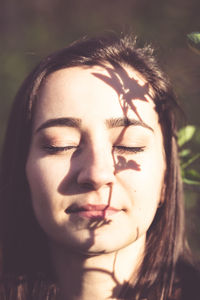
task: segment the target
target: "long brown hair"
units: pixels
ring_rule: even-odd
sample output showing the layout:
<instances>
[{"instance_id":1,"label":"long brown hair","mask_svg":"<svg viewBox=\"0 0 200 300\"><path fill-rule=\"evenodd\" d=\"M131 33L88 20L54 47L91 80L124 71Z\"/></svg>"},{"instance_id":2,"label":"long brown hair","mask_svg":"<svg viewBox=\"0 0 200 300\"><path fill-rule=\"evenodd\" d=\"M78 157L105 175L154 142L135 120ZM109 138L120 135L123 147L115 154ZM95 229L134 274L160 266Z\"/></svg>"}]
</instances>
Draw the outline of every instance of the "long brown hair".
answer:
<instances>
[{"instance_id":1,"label":"long brown hair","mask_svg":"<svg viewBox=\"0 0 200 300\"><path fill-rule=\"evenodd\" d=\"M16 96L10 116L2 153L0 187L2 233L3 274L11 273L19 275L24 274L31 275L39 271L52 278L51 265L48 255L46 237L36 221L32 209L30 195L25 172L25 167L30 143L32 122L39 89L48 75L57 70L68 67L86 65L100 65L106 63L115 66L121 66L126 65L130 66L140 73L147 81L153 90L156 107L159 117L164 139L167 169L165 179L165 189L163 205L158 210L154 220L148 231L147 236L145 255L137 280L131 289L131 282L122 289L122 298L128 297L136 299L152 295L152 299L166 299L171 296L177 262L183 257L185 251L184 232L184 219L182 193L182 189L177 151L175 116L175 111L178 107L169 81L159 67L153 54L151 46L139 47L135 39L130 36L117 37L113 36L108 36L103 38L83 39L74 43L68 47L51 55L44 59L40 63L25 80Z\"/></svg>"}]
</instances>

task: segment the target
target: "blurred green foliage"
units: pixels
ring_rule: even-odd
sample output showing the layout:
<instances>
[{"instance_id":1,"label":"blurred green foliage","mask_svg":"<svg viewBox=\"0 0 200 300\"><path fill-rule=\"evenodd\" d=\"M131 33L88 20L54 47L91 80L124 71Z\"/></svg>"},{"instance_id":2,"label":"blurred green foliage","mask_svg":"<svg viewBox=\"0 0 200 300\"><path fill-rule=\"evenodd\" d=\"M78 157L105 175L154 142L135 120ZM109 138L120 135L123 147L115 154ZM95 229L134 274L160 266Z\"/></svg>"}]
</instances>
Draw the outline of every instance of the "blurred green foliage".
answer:
<instances>
[{"instance_id":1,"label":"blurred green foliage","mask_svg":"<svg viewBox=\"0 0 200 300\"><path fill-rule=\"evenodd\" d=\"M200 163L200 152L195 153L192 149L191 144L189 146L189 142L196 143L198 144L198 148L200 149L200 128L191 125L187 125L187 126L180 129L178 135L178 144L180 148L179 157L180 155L181 166L181 170L182 174L183 182L190 185L195 185L200 187L200 173L196 167L196 163Z\"/></svg>"},{"instance_id":2,"label":"blurred green foliage","mask_svg":"<svg viewBox=\"0 0 200 300\"><path fill-rule=\"evenodd\" d=\"M186 200L186 209L191 213L187 215L189 215L191 220L193 220L188 227L188 236L194 249L195 249L198 256L200 255L199 245L198 240L193 232L191 231L195 228L191 227L192 222L194 226L195 223L199 224L198 211L199 213L199 204L195 195L195 191L200 194L200 136L200 128L196 126L192 125L187 125L179 130L178 135L178 144L180 148L179 154L180 158L181 166L181 170L183 181L186 185L190 187L191 191L187 198L187 192L185 192ZM194 52L200 55L200 32L193 32L187 35L187 42L190 49ZM196 144L198 146L196 152L194 152L194 147L191 146ZM198 230L194 231L200 233L199 226ZM190 232L192 237L190 239Z\"/></svg>"},{"instance_id":3,"label":"blurred green foliage","mask_svg":"<svg viewBox=\"0 0 200 300\"><path fill-rule=\"evenodd\" d=\"M188 44L191 49L198 54L200 54L200 32L194 32L187 35L188 40Z\"/></svg>"},{"instance_id":4,"label":"blurred green foliage","mask_svg":"<svg viewBox=\"0 0 200 300\"><path fill-rule=\"evenodd\" d=\"M199 151L200 139L199 134L200 120L199 116L200 106L200 58L194 53L199 53L199 36L200 20L199 16L200 6L200 0L169 0L165 1L155 0L78 0L60 0L56 1L46 0L36 0L32 1L20 0L0 0L0 79L1 87L0 110L0 145L2 143L10 108L15 94L20 84L36 63L45 55L67 45L74 40L86 35L91 36L111 31L119 32L124 31L132 32L145 42L151 42L157 50L157 54L163 68L169 75L172 82L178 99L181 106L186 113L188 120L188 124L194 124L179 131L179 141L182 172L185 184L186 211L188 234L191 243L196 253L200 256L200 194L198 188L198 184L194 184L194 181L199 181ZM193 181L193 185L188 184L188 180Z\"/></svg>"}]
</instances>

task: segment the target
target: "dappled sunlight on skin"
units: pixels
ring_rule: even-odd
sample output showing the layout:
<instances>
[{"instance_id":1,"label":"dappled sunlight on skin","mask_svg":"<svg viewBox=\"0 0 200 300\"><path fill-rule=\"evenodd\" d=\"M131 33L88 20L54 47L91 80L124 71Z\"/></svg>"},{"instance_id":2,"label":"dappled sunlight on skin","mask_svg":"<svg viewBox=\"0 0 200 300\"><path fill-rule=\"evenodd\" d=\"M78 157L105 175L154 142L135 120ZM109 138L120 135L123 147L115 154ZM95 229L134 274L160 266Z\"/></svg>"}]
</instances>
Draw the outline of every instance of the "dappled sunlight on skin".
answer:
<instances>
[{"instance_id":1,"label":"dappled sunlight on skin","mask_svg":"<svg viewBox=\"0 0 200 300\"><path fill-rule=\"evenodd\" d=\"M103 212L102 217L98 217L92 218L88 221L88 225L87 226L89 230L90 234L90 235L86 241L85 242L85 246L82 247L85 249L90 249L93 244L94 244L95 240L95 230L105 225L107 225L111 223L112 221L105 218L107 206L108 208L110 205L112 194L112 186L113 185L109 184L109 193L106 207L105 207ZM71 213L70 216L69 220L72 220L73 223L73 213ZM103 251L102 250L100 254L105 253L104 249ZM88 192L88 188L87 191L85 192Z\"/></svg>"},{"instance_id":2,"label":"dappled sunlight on skin","mask_svg":"<svg viewBox=\"0 0 200 300\"><path fill-rule=\"evenodd\" d=\"M109 299L123 299L124 297L124 292L127 291L125 292L129 291L130 292L133 288L131 285L131 281L132 277L129 281L124 280L123 282L120 282L116 274L116 264L118 255L118 251L117 251L114 256L112 271L112 272L102 268L84 268L84 272L97 272L106 274L110 276L115 284L115 286L112 291L112 294ZM137 226L135 241L139 238L139 229ZM103 222L102 225L104 225ZM102 253L104 253L103 251Z\"/></svg>"},{"instance_id":3,"label":"dappled sunlight on skin","mask_svg":"<svg viewBox=\"0 0 200 300\"><path fill-rule=\"evenodd\" d=\"M116 174L124 170L131 169L138 171L140 171L140 165L133 160L132 159L127 161L127 159L120 155L117 156L117 159L115 158L114 151L112 151L113 158L114 164L114 173ZM124 136L126 129L127 131L127 127L124 127L121 132L118 138L117 139L116 144L120 143L123 138L123 134Z\"/></svg>"},{"instance_id":4,"label":"dappled sunlight on skin","mask_svg":"<svg viewBox=\"0 0 200 300\"><path fill-rule=\"evenodd\" d=\"M118 65L112 68L107 66L103 66L110 76L111 77L96 72L92 72L93 75L112 87L116 91L118 95L118 99L123 112L124 116L128 118L128 111L131 110L133 111L141 122L144 123L141 117L138 112L136 107L133 102L135 100L139 100L143 101L148 102L149 97L151 98L149 93L150 85L146 82L145 84L141 83L137 77L130 77L127 71L123 67L118 64ZM127 160L122 156L117 156L117 161L113 153L114 166L115 170L115 174L127 169L132 169L137 171L141 170L139 164L133 160ZM123 128L121 133L115 144L120 143L127 128Z\"/></svg>"},{"instance_id":5,"label":"dappled sunlight on skin","mask_svg":"<svg viewBox=\"0 0 200 300\"><path fill-rule=\"evenodd\" d=\"M138 171L142 170L141 169L139 164L133 160L129 160L127 161L123 156L119 156L118 154L117 158L117 162L115 162L115 173L118 173L124 170L130 169Z\"/></svg>"},{"instance_id":6,"label":"dappled sunlight on skin","mask_svg":"<svg viewBox=\"0 0 200 300\"><path fill-rule=\"evenodd\" d=\"M139 120L143 122L133 102L135 100L148 101L146 95L150 96L149 93L149 84L145 83L142 87L135 78L130 78L127 72L121 67L118 69L112 69L104 66L110 76L111 77L98 73L91 73L96 77L100 79L113 88L117 92L120 105L122 109L124 116L128 118L128 111L131 110L135 113ZM132 288L129 282L125 280L122 284L116 277L115 270L115 266L117 258L118 253L116 251L113 264L112 272L102 268L88 268L83 271L94 272L92 271L108 274L112 279L115 285L115 286L112 290L112 294L110 299L122 298L124 291L131 290ZM137 171L141 171L140 165L136 161L132 160L128 160L121 155L115 155L113 149L112 152L114 167L114 175L124 170L131 169ZM109 225L113 221L109 220L106 220L105 215L104 217L94 218L89 221L88 226L90 234L89 238L85 242L86 248L88 249L94 244L95 240L95 230L103 226ZM109 194L106 208L110 206L112 195L112 189L113 187L110 183L109 188ZM127 128L123 128L116 142L117 145L123 138L125 132ZM139 227L137 227L136 231L135 242L139 237ZM73 156L71 162L71 167L73 170ZM85 192L87 192L91 189L87 188L86 187ZM105 253L105 250L98 254L102 254ZM80 191L81 193L84 191Z\"/></svg>"},{"instance_id":7,"label":"dappled sunlight on skin","mask_svg":"<svg viewBox=\"0 0 200 300\"><path fill-rule=\"evenodd\" d=\"M88 228L92 230L91 239L92 237L93 243L94 241L94 230L103 226L106 225L110 224L113 221L105 219L106 215L106 209L110 206L112 194L112 188L113 188L112 184L110 184L108 185L109 189L109 192L107 204L103 211L102 217L96 217L89 220Z\"/></svg>"},{"instance_id":8,"label":"dappled sunlight on skin","mask_svg":"<svg viewBox=\"0 0 200 300\"><path fill-rule=\"evenodd\" d=\"M71 175L71 170L73 170L73 163L71 159L71 162L70 169L68 173L60 184L58 188L59 193L63 194L64 195L75 195L87 193L92 190L92 187L88 185L83 187L84 186L77 188L75 191L71 185L72 183L70 179ZM141 171L141 169L140 164L138 164L135 160L129 159L131 160L128 160L124 157L121 155L117 155L117 157L115 157L114 153L112 153L114 166L114 174L116 174L122 171L130 169L137 171ZM111 200L111 194L112 192L110 186L109 188L110 192L109 193L109 197Z\"/></svg>"},{"instance_id":9,"label":"dappled sunlight on skin","mask_svg":"<svg viewBox=\"0 0 200 300\"><path fill-rule=\"evenodd\" d=\"M79 186L79 188L76 187L76 190L73 189L73 176L71 176L71 172L72 174L74 169L74 164L73 157L77 155L74 153L71 158L70 167L70 168L67 174L63 180L60 184L58 188L59 193L63 194L64 195L76 195L84 193L87 193L94 188L90 185ZM114 151L113 149L112 151L113 162L114 170L114 174L116 174L120 172L125 170L130 169L137 171L141 171L140 165L135 160L131 159L132 160L127 160L126 158L121 155L117 155L117 157L115 156ZM120 142L125 132L126 128L124 128L121 133L116 142L116 143L120 143ZM111 195L112 191L111 187L109 185L109 191L110 189L109 195L109 199L111 199ZM72 178L71 180L69 179Z\"/></svg>"},{"instance_id":10,"label":"dappled sunlight on skin","mask_svg":"<svg viewBox=\"0 0 200 300\"><path fill-rule=\"evenodd\" d=\"M146 83L143 85L139 82L139 78L130 77L127 71L119 65L118 66L114 68L110 68L106 66L103 66L110 76L111 77L96 72L92 72L93 75L112 87L117 93L119 97L119 101L122 109L125 116L127 116L128 110L131 109L136 115L141 122L143 120L142 119L138 112L136 107L133 102L133 100L139 100L143 101L148 102L148 97L151 97L149 93L149 85L150 84Z\"/></svg>"},{"instance_id":11,"label":"dappled sunlight on skin","mask_svg":"<svg viewBox=\"0 0 200 300\"><path fill-rule=\"evenodd\" d=\"M61 151L61 155L46 155L42 161L46 164L44 169L48 170L49 161L55 164L54 168L50 168L51 172L46 171L47 179L51 173L56 184L52 185L62 201L58 211L65 222L68 226L62 226L67 232L68 241L63 238L65 245L69 246L68 251L72 251L81 256L80 263L77 268L76 285L75 293L81 294L83 288L85 272L94 272L106 274L112 283L109 291L111 299L122 299L125 290L132 290L131 285L140 266L140 257L137 252L137 245L144 245L143 232L150 221L139 215L146 212L141 203L141 195L146 195L143 191L143 183L150 178L145 176L145 170L143 156L139 154L151 140L146 133L139 134L141 129L136 129L132 131L131 126L149 127L153 131L145 122L149 120L147 114L152 107L149 103L151 98L149 84L137 74L132 75L131 70L120 67L115 68L103 66L104 70L100 72L91 68L88 73L81 73L84 70L78 70L81 75L72 72L74 83L78 77L81 87L82 77L86 80L83 85L87 93L90 88L90 83L94 84L94 93L90 94L86 93L72 94L74 100L74 106L67 105L63 114L62 109L68 101L68 97L64 97L68 91L68 85L61 95L60 107L55 105L55 110L58 116L75 117L83 122L83 126L75 129L80 132L77 138L74 134L76 143L69 152ZM86 215L85 211L91 209L84 206L100 203L104 208L101 213ZM109 259L110 265L95 263L86 263L87 258L101 256L106 256L106 263ZM132 252L137 259L137 266L133 260L124 269L124 257L132 256ZM122 119L124 123L118 125L116 129L104 121ZM119 213L118 217L110 217L108 210L113 206ZM50 93L52 105L52 110L54 113L54 93ZM135 247L128 248L127 252L123 252L124 248L137 242ZM106 168L106 180L102 179L97 174L103 175ZM52 197L52 202L58 208L57 200ZM78 101L84 94L82 107ZM53 180L47 181L50 191ZM139 107L147 107L146 114ZM121 264L121 271L122 276L117 273ZM91 104L91 111L84 108ZM52 117L51 109L46 115ZM55 256L55 263L59 254L59 250ZM74 205L78 210L69 209ZM56 218L57 223L61 224L60 219ZM96 119L96 110L100 117ZM52 238L57 237L57 230ZM77 245L81 245L80 249L76 250ZM95 121L98 126L93 128ZM130 210L135 208L135 214ZM111 100L108 111L107 105ZM40 218L43 220L44 212ZM64 77L64 83L68 77ZM61 172L57 172L60 166ZM145 198L149 199L149 193ZM67 271L63 269L63 275ZM65 289L65 282L62 287ZM62 146L57 148L67 148Z\"/></svg>"},{"instance_id":12,"label":"dappled sunlight on skin","mask_svg":"<svg viewBox=\"0 0 200 300\"><path fill-rule=\"evenodd\" d=\"M124 295L128 293L127 292L131 295L133 295L134 287L133 282L134 284L135 277L133 273L131 275L129 280L125 279L121 280L117 265L118 263L118 259L120 254L119 251L116 251L113 256L112 259L111 269L104 267L91 267L85 266L84 260L84 255L82 256L83 260L83 262L79 261L79 271L77 274L76 279L76 283L75 296L80 295L83 287L83 284L82 279L85 274L90 272L108 275L113 282L113 287L110 291L110 293L109 297L104 298L107 299L116 299L124 299ZM108 224L106 222L101 224L97 222L94 221L91 225L94 230L95 226L97 228L106 224ZM137 241L139 237L140 233L139 232L139 227L137 227L136 230L135 235L135 239L133 240ZM92 231L90 237L90 241L91 245L94 240L94 231ZM98 255L105 254L106 251L102 251L97 254L95 251L94 256ZM63 300L67 298L65 297L60 296L62 297L58 297L58 300ZM86 251L86 257L88 257L88 253ZM92 254L91 252L89 256L93 255ZM73 298L73 295L71 295L71 298ZM136 267L140 267L139 265Z\"/></svg>"},{"instance_id":13,"label":"dappled sunlight on skin","mask_svg":"<svg viewBox=\"0 0 200 300\"><path fill-rule=\"evenodd\" d=\"M74 169L74 162L73 158L76 158L76 153L73 153L72 158L71 156L70 168L67 175L65 177L61 183L58 189L58 190L61 194L68 195L78 194L87 193L91 188L91 186L85 186L84 188L80 187L80 190L76 188L75 192L72 187L71 189L72 184L71 180L70 182L71 173ZM137 171L141 171L140 165L136 161L132 159L127 161L128 160L121 155L117 155L117 158L115 157L114 150L112 150L112 154L114 167L114 174L116 174L120 172L125 170L130 169ZM121 142L126 131L128 127L124 127L121 131L116 141L114 142L117 144ZM127 111L126 113L124 109L122 109L122 110L124 114L126 118L127 116ZM65 184L68 183L67 185Z\"/></svg>"},{"instance_id":14,"label":"dappled sunlight on skin","mask_svg":"<svg viewBox=\"0 0 200 300\"><path fill-rule=\"evenodd\" d=\"M118 251L115 252L113 264L112 271L107 270L103 268L92 268L84 267L82 271L82 272L79 273L80 279L80 284L79 288L81 292L81 276L83 276L83 273L88 272L96 272L103 273L109 275L112 279L114 283L114 287L111 291L112 293L109 298L110 299L123 299L124 297L124 292L130 291L134 289L133 288L130 283L132 278L131 277L129 281L125 280L122 282L120 282L115 273L116 271L116 264L118 253ZM88 227L90 234L89 238L85 241L85 251L91 247L95 242L95 230L106 225L108 225L113 221L111 220L107 220L106 218L98 217L100 218L96 218L89 220ZM112 195L112 184L109 184L109 192L108 203L104 210L106 212L106 208L110 206L111 199ZM140 233L139 232L139 227L136 228L136 233L134 241L136 241L139 237ZM105 254L107 250L103 250L99 252L98 251L98 255ZM77 290L78 288L78 281L77 283ZM96 251L94 255L97 255ZM92 255L92 253L89 254ZM71 215L70 218L72 217Z\"/></svg>"},{"instance_id":15,"label":"dappled sunlight on skin","mask_svg":"<svg viewBox=\"0 0 200 300\"><path fill-rule=\"evenodd\" d=\"M131 169L138 171L140 171L140 165L133 160L132 159L127 161L127 159L120 155L117 155L117 159L115 158L114 151L112 151L113 158L114 164L114 173L116 174L124 170ZM116 142L116 144L120 143L123 138L123 134L124 135L127 128L125 128L127 127L123 128Z\"/></svg>"},{"instance_id":16,"label":"dappled sunlight on skin","mask_svg":"<svg viewBox=\"0 0 200 300\"><path fill-rule=\"evenodd\" d=\"M145 86L140 86L136 80L129 77L127 72L121 68L119 76L119 71L105 67L111 77L110 78L101 74L97 73L93 73L93 75L102 80L107 84L108 84L117 91L119 102L122 110L125 117L127 118L128 110L133 110L137 116L139 120L143 122L137 111L136 107L134 106L133 101L137 99L138 100L147 101L144 95L148 94L148 84L145 84ZM109 193L107 201L107 205L104 210L105 212L101 217L96 217L89 220L87 226L89 230L89 236L85 242L83 248L86 252L94 245L95 241L96 230L104 226L108 226L112 221L105 218L106 215L106 208L110 206L111 201L112 197L112 191L113 187L111 183L108 185ZM116 299L116 297L119 299L123 297L123 291L131 290L131 286L128 281L120 282L117 278L115 272L115 265L118 253L116 251L112 271L107 270L103 268L93 268L85 269L84 271L90 272L94 271L107 274L111 277L114 283L114 287L112 290L111 299ZM64 179L59 188L59 192L64 194L71 195L75 195L86 193L93 190L93 187L88 185L82 186L74 191L73 186L71 189L71 182L70 181L71 173L73 173L75 167L73 158L74 158L75 153L71 158L70 170ZM131 159L127 160L123 155L116 155L113 148L112 152L113 162L113 166L114 174L118 174L120 172L125 170L130 169L137 171L141 170L140 164L138 164L135 160ZM125 126L115 142L120 144L127 129ZM139 237L139 228L137 226L135 236L135 242ZM123 73L126 79L125 82L118 78ZM98 255L106 253L106 249L100 251ZM73 219L73 215L70 215L70 219ZM80 281L81 279L81 273L80 275ZM122 294L122 297L119 295Z\"/></svg>"}]
</instances>

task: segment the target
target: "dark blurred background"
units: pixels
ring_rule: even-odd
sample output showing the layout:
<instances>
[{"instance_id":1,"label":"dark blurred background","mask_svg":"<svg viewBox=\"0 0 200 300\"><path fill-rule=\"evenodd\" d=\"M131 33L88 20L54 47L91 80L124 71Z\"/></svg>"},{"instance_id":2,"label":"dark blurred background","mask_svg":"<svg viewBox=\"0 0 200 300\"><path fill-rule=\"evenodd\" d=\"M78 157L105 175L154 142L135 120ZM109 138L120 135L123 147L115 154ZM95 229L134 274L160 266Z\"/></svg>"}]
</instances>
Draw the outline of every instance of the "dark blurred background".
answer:
<instances>
[{"instance_id":1,"label":"dark blurred background","mask_svg":"<svg viewBox=\"0 0 200 300\"><path fill-rule=\"evenodd\" d=\"M32 1L22 0L0 0L0 82L1 86L0 109L0 146L2 143L11 104L14 96L23 79L40 59L51 52L67 45L74 40L84 36L92 36L110 31L121 32L133 32L144 42L151 42L156 49L158 57L163 68L168 74L173 84L180 103L184 110L189 124L200 126L200 57L187 46L187 34L196 31L200 31L200 0L101 0L36 0ZM192 186L185 189L188 233L189 241L196 254L200 257L200 189Z\"/></svg>"}]
</instances>

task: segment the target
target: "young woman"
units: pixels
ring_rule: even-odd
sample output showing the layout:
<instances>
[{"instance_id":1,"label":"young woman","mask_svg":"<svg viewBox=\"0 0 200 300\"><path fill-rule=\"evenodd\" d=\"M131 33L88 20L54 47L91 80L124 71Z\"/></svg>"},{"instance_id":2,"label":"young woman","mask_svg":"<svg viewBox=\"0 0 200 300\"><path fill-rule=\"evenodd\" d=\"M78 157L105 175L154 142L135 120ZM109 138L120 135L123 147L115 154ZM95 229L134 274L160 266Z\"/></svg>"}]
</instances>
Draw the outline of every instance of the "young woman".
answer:
<instances>
[{"instance_id":1,"label":"young woman","mask_svg":"<svg viewBox=\"0 0 200 300\"><path fill-rule=\"evenodd\" d=\"M134 38L125 36L120 38L112 37L81 40L45 58L25 80L16 97L10 117L2 154L1 171L1 237L2 253L1 286L1 299L38 299L75 300L130 299L166 300L173 299L198 299L200 278L198 271L192 264L185 240L182 189L177 152L175 116L176 104L170 83L157 64L150 47L139 48Z\"/></svg>"}]
</instances>

